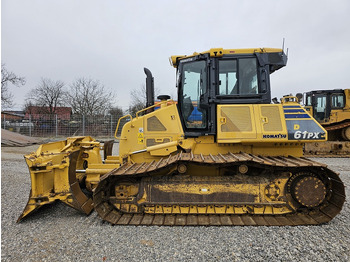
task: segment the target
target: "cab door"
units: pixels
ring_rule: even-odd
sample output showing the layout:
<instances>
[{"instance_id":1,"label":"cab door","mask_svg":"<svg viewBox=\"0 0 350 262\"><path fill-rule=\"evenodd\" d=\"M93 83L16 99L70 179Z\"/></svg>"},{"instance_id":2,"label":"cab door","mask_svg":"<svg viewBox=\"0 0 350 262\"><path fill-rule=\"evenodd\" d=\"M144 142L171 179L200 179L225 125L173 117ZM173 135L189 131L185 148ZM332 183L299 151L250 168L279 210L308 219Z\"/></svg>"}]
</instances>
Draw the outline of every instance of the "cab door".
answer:
<instances>
[{"instance_id":1,"label":"cab door","mask_svg":"<svg viewBox=\"0 0 350 262\"><path fill-rule=\"evenodd\" d=\"M321 123L326 122L330 115L330 107L329 102L327 98L327 94L315 94L313 103L314 105L314 118Z\"/></svg>"}]
</instances>

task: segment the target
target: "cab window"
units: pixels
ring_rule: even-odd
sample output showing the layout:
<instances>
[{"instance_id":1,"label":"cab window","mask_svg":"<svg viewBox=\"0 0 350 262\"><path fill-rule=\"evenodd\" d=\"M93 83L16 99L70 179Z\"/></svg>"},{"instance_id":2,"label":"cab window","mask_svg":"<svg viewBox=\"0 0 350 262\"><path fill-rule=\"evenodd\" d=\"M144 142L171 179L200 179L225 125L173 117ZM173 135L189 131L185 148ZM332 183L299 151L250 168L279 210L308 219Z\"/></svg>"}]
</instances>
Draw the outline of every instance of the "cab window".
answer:
<instances>
[{"instance_id":1,"label":"cab window","mask_svg":"<svg viewBox=\"0 0 350 262\"><path fill-rule=\"evenodd\" d=\"M182 88L181 97L181 111L186 127L190 129L195 128L206 128L206 124L207 114L206 110L200 108L200 99L201 95L207 92L207 82L206 61L196 61L194 62L188 62L183 64L181 73L180 78Z\"/></svg>"},{"instance_id":2,"label":"cab window","mask_svg":"<svg viewBox=\"0 0 350 262\"><path fill-rule=\"evenodd\" d=\"M331 97L331 104L332 108L343 108L344 106L344 95L342 94L332 94Z\"/></svg>"},{"instance_id":3,"label":"cab window","mask_svg":"<svg viewBox=\"0 0 350 262\"><path fill-rule=\"evenodd\" d=\"M239 62L239 90L240 94L257 94L258 92L257 70L256 59L254 58L251 58L247 59L240 59Z\"/></svg>"},{"instance_id":4,"label":"cab window","mask_svg":"<svg viewBox=\"0 0 350 262\"><path fill-rule=\"evenodd\" d=\"M219 63L219 94L221 95L238 94L237 80L238 76L237 67L237 61L235 60L220 60Z\"/></svg>"},{"instance_id":5,"label":"cab window","mask_svg":"<svg viewBox=\"0 0 350 262\"><path fill-rule=\"evenodd\" d=\"M258 85L257 68L257 63L255 58L240 58L242 59L228 60L219 60L219 95L244 95L255 94L259 93Z\"/></svg>"},{"instance_id":6,"label":"cab window","mask_svg":"<svg viewBox=\"0 0 350 262\"><path fill-rule=\"evenodd\" d=\"M311 106L312 104L312 99L311 101L312 97L311 95L307 95L306 98L306 106Z\"/></svg>"}]
</instances>

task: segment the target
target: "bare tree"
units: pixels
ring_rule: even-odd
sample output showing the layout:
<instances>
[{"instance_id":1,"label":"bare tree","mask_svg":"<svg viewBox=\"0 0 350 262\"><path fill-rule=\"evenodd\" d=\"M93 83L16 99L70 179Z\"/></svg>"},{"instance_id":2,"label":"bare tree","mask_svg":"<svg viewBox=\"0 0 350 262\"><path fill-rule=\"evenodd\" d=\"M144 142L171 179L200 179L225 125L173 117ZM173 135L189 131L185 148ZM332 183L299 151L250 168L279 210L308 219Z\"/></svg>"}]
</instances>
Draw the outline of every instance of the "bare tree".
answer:
<instances>
[{"instance_id":1,"label":"bare tree","mask_svg":"<svg viewBox=\"0 0 350 262\"><path fill-rule=\"evenodd\" d=\"M57 113L57 108L59 107L64 106L64 97L65 93L64 88L64 83L61 81L55 81L46 78L42 78L40 82L35 89L31 90L29 94L27 95L29 99L28 103L34 104L36 106L40 107L40 113L44 114L48 114L52 115Z\"/></svg>"},{"instance_id":2,"label":"bare tree","mask_svg":"<svg viewBox=\"0 0 350 262\"><path fill-rule=\"evenodd\" d=\"M146 104L146 89L145 85L142 85L138 88L140 89L134 89L130 91L131 102L128 110L130 115L134 116L137 114L135 113L145 108Z\"/></svg>"},{"instance_id":3,"label":"bare tree","mask_svg":"<svg viewBox=\"0 0 350 262\"><path fill-rule=\"evenodd\" d=\"M124 114L124 113L121 107L115 106L117 107L113 107L109 109L109 113L111 116L111 120L114 121L110 124L112 124L112 129L115 130L117 126L117 124L119 120ZM124 124L120 125L123 126L123 125Z\"/></svg>"},{"instance_id":4,"label":"bare tree","mask_svg":"<svg viewBox=\"0 0 350 262\"><path fill-rule=\"evenodd\" d=\"M109 114L111 115L117 120L124 115L124 113L121 107L115 106L117 107L111 107L109 110Z\"/></svg>"},{"instance_id":5,"label":"bare tree","mask_svg":"<svg viewBox=\"0 0 350 262\"><path fill-rule=\"evenodd\" d=\"M143 83L138 89L135 89L131 90L130 95L131 99L131 103L128 110L130 115L135 116L136 114L136 112L141 110L145 108L146 106L147 97L146 92L146 87ZM159 89L157 88L155 88L155 97L157 97L159 93Z\"/></svg>"},{"instance_id":6,"label":"bare tree","mask_svg":"<svg viewBox=\"0 0 350 262\"><path fill-rule=\"evenodd\" d=\"M23 111L26 113L31 114L35 113L33 109L34 105L35 106L31 100L29 99L27 100L26 101L23 107Z\"/></svg>"},{"instance_id":7,"label":"bare tree","mask_svg":"<svg viewBox=\"0 0 350 262\"><path fill-rule=\"evenodd\" d=\"M10 83L18 87L19 86L24 85L26 82L24 77L17 76L14 72L10 72L6 69L5 64L1 64L1 102L3 107L9 107L13 106L13 94L9 91L8 86L9 82Z\"/></svg>"},{"instance_id":8,"label":"bare tree","mask_svg":"<svg viewBox=\"0 0 350 262\"><path fill-rule=\"evenodd\" d=\"M74 81L70 87L72 89L66 93L66 101L68 105L72 107L73 114L88 115L86 116L99 115L104 115L111 106L114 98L114 94L110 91L106 91L103 85L98 82L100 81L89 79L81 78Z\"/></svg>"},{"instance_id":9,"label":"bare tree","mask_svg":"<svg viewBox=\"0 0 350 262\"><path fill-rule=\"evenodd\" d=\"M131 90L130 94L131 98L131 106L134 106L139 104L143 104L144 107L146 104L146 98L147 100L146 91L146 87L143 83L138 89L135 89Z\"/></svg>"}]
</instances>

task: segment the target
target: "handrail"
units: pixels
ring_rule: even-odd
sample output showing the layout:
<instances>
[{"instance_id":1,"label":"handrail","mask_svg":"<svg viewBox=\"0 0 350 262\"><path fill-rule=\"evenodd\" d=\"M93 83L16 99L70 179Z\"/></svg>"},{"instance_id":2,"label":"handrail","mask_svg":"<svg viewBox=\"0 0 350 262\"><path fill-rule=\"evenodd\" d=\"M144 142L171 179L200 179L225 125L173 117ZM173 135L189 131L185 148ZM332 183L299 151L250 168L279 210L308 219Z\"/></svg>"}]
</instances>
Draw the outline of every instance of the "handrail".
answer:
<instances>
[{"instance_id":1,"label":"handrail","mask_svg":"<svg viewBox=\"0 0 350 262\"><path fill-rule=\"evenodd\" d=\"M136 113L136 118L138 118L140 113L144 111L148 110L155 107L159 105L158 103L157 105L155 104L153 105L140 110L137 112Z\"/></svg>"},{"instance_id":2,"label":"handrail","mask_svg":"<svg viewBox=\"0 0 350 262\"><path fill-rule=\"evenodd\" d=\"M282 104L287 103L299 103L299 101L298 97L291 95L287 96L285 96L280 99Z\"/></svg>"},{"instance_id":3,"label":"handrail","mask_svg":"<svg viewBox=\"0 0 350 262\"><path fill-rule=\"evenodd\" d=\"M136 113L136 118L138 118L140 113L144 111L146 111L150 109L155 107L160 106L163 104L168 104L170 102L175 102L171 99L168 100L164 101L161 101L151 106L140 110Z\"/></svg>"},{"instance_id":4,"label":"handrail","mask_svg":"<svg viewBox=\"0 0 350 262\"><path fill-rule=\"evenodd\" d=\"M128 117L130 117L130 123L132 120L132 116L129 114L124 116L120 118L119 118L115 132L114 137L119 140L121 139L121 138L117 136L118 128L119 130L120 121L125 118Z\"/></svg>"}]
</instances>

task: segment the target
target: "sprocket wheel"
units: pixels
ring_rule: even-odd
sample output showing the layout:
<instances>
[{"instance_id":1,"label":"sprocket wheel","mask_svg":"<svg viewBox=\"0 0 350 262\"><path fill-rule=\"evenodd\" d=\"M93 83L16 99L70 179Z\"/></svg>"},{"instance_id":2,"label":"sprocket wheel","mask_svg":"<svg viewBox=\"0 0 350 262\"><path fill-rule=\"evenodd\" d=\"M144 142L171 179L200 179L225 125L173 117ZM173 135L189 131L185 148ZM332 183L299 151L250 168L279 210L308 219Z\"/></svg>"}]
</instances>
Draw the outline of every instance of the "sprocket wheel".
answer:
<instances>
[{"instance_id":1,"label":"sprocket wheel","mask_svg":"<svg viewBox=\"0 0 350 262\"><path fill-rule=\"evenodd\" d=\"M319 177L312 173L300 173L290 179L293 179L289 185L289 190L293 197L296 202L305 207L312 208L316 207L322 204L326 198L327 192L326 185Z\"/></svg>"}]
</instances>

